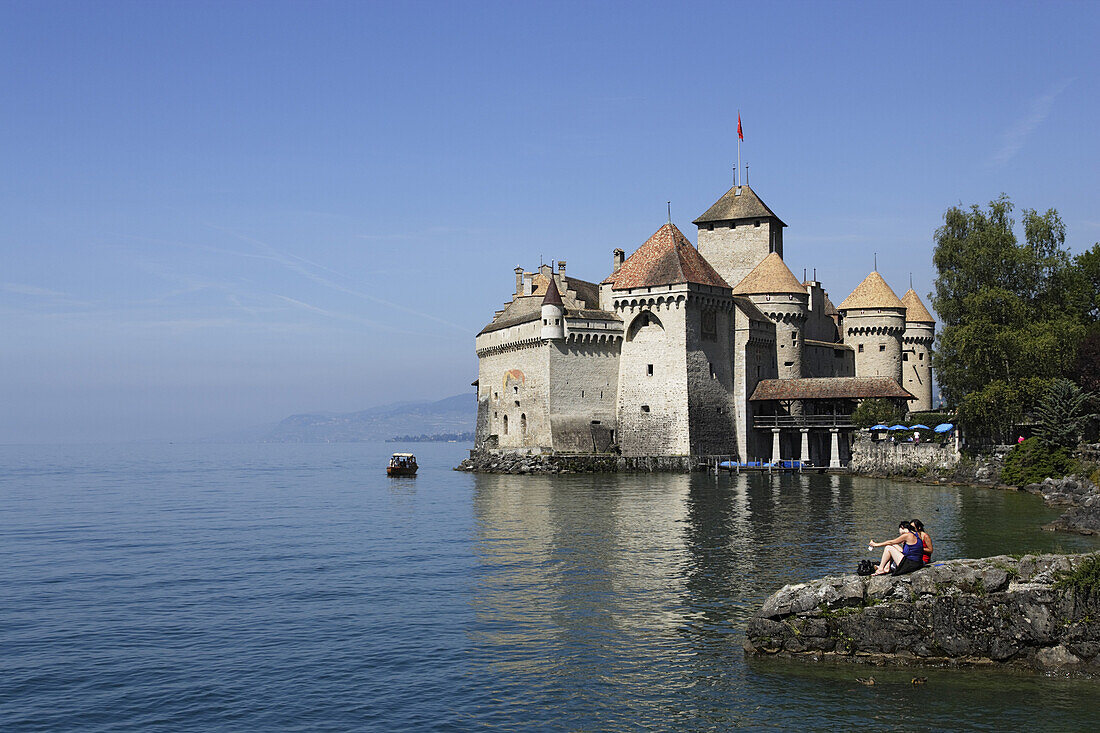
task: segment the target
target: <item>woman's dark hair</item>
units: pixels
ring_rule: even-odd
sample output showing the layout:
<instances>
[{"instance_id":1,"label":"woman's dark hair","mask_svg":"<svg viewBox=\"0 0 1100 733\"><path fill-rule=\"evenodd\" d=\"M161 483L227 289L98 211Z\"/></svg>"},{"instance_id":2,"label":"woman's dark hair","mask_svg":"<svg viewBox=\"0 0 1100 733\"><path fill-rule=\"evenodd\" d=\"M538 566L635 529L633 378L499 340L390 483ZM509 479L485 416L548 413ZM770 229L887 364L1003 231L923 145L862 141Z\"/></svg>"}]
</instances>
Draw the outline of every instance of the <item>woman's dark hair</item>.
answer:
<instances>
[{"instance_id":1,"label":"woman's dark hair","mask_svg":"<svg viewBox=\"0 0 1100 733\"><path fill-rule=\"evenodd\" d=\"M913 525L909 521L903 520L899 524L899 529L904 529L910 531L914 531Z\"/></svg>"},{"instance_id":2,"label":"woman's dark hair","mask_svg":"<svg viewBox=\"0 0 1100 733\"><path fill-rule=\"evenodd\" d=\"M924 525L920 520L916 519L912 519L910 523L914 529L918 532L924 532Z\"/></svg>"}]
</instances>

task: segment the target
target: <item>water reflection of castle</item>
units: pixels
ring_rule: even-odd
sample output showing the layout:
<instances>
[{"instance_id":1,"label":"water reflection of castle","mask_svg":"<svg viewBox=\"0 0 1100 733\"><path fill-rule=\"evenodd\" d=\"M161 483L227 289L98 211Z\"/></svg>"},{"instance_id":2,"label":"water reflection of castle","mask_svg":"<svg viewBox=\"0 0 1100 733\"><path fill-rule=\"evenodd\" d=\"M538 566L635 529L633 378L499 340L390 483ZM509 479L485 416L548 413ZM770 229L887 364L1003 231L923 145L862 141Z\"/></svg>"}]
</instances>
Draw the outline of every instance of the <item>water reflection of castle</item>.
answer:
<instances>
[{"instance_id":1,"label":"water reflection of castle","mask_svg":"<svg viewBox=\"0 0 1100 733\"><path fill-rule=\"evenodd\" d=\"M801 458L819 465L839 465L849 416L859 400L875 397L895 400L914 409L932 408L930 349L936 323L912 288L900 299L878 272L871 272L837 308L819 281L799 281L783 261L785 225L748 185L733 187L696 220L698 249L669 221L627 258L621 248L613 251L613 271L598 284L567 276L564 260L529 273L516 267L514 296L475 339L479 362L476 446L485 449L533 449L566 452L606 452L616 445L624 455L733 455L743 458Z\"/></svg>"}]
</instances>

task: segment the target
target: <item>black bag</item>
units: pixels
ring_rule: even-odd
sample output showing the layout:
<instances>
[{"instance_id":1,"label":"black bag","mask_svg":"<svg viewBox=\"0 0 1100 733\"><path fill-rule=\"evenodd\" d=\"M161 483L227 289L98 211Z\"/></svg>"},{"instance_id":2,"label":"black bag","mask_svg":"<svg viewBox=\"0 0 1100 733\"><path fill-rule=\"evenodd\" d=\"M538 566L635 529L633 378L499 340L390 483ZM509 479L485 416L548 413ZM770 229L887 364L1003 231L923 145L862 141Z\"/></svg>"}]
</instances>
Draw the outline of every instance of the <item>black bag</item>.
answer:
<instances>
[{"instance_id":1,"label":"black bag","mask_svg":"<svg viewBox=\"0 0 1100 733\"><path fill-rule=\"evenodd\" d=\"M861 576L867 576L871 575L875 572L876 566L873 561L864 559L859 562L857 570L857 574Z\"/></svg>"}]
</instances>

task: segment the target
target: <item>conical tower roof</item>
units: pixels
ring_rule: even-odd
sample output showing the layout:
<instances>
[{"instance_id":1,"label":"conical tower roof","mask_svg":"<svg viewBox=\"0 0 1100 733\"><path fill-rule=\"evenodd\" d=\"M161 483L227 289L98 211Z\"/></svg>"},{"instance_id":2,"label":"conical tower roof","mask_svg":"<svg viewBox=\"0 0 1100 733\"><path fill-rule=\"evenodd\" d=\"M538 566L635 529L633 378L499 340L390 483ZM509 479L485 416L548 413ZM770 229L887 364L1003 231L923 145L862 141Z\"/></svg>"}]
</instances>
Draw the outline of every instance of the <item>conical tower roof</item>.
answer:
<instances>
[{"instance_id":1,"label":"conical tower roof","mask_svg":"<svg viewBox=\"0 0 1100 733\"><path fill-rule=\"evenodd\" d=\"M772 252L733 288L734 295L769 294L806 294L806 288L802 286L777 253Z\"/></svg>"},{"instance_id":2,"label":"conical tower roof","mask_svg":"<svg viewBox=\"0 0 1100 733\"><path fill-rule=\"evenodd\" d=\"M728 284L700 254L674 224L667 223L658 230L622 264L619 270L606 278L603 283L611 283L615 290L685 283L690 283L729 288Z\"/></svg>"},{"instance_id":3,"label":"conical tower roof","mask_svg":"<svg viewBox=\"0 0 1100 733\"><path fill-rule=\"evenodd\" d=\"M840 311L855 309L904 308L905 306L891 288L877 271L872 271L838 307Z\"/></svg>"},{"instance_id":4,"label":"conical tower roof","mask_svg":"<svg viewBox=\"0 0 1100 733\"><path fill-rule=\"evenodd\" d=\"M550 280L542 305L554 305L560 307L564 306L555 278L551 276L549 279Z\"/></svg>"},{"instance_id":5,"label":"conical tower roof","mask_svg":"<svg viewBox=\"0 0 1100 733\"><path fill-rule=\"evenodd\" d=\"M725 221L752 218L773 218L779 221L780 226L786 226L757 195L748 185L739 186L735 185L728 191L703 214L692 223L697 225L708 222Z\"/></svg>"},{"instance_id":6,"label":"conical tower roof","mask_svg":"<svg viewBox=\"0 0 1100 733\"><path fill-rule=\"evenodd\" d=\"M936 323L935 319L926 308L915 291L911 287L904 295L901 300L906 309L906 322L931 323Z\"/></svg>"}]
</instances>

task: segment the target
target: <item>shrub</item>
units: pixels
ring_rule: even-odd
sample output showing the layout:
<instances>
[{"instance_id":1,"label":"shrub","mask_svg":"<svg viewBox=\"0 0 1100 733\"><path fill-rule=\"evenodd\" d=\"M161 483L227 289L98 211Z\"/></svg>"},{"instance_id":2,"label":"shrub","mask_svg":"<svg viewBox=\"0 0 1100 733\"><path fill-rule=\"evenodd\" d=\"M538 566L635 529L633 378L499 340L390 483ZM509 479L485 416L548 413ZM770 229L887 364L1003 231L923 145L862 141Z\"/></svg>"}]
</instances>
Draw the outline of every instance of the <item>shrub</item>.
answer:
<instances>
[{"instance_id":1,"label":"shrub","mask_svg":"<svg viewBox=\"0 0 1100 733\"><path fill-rule=\"evenodd\" d=\"M1046 478L1060 478L1075 471L1076 463L1070 454L1063 448L1049 446L1034 438L1030 438L1015 447L1006 455L1004 469L1000 478L1004 483L1019 486L1040 482Z\"/></svg>"},{"instance_id":2,"label":"shrub","mask_svg":"<svg viewBox=\"0 0 1100 733\"><path fill-rule=\"evenodd\" d=\"M1055 587L1071 589L1076 592L1085 595L1100 593L1100 555L1092 555L1081 562L1074 571L1062 577L1055 583Z\"/></svg>"}]
</instances>

